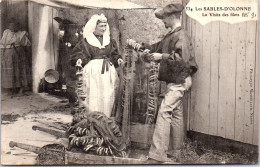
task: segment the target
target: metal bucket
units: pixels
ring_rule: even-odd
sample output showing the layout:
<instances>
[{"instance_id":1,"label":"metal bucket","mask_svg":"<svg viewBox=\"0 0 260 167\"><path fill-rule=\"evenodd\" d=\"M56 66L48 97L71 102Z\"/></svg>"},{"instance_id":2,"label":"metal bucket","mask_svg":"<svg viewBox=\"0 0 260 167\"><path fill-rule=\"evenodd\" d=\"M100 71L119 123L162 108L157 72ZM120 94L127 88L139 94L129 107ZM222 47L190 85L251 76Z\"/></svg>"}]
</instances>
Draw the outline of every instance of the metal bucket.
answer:
<instances>
[{"instance_id":1,"label":"metal bucket","mask_svg":"<svg viewBox=\"0 0 260 167\"><path fill-rule=\"evenodd\" d=\"M44 78L46 82L51 83L56 83L59 79L59 75L58 71L51 69L50 69L46 71L45 74Z\"/></svg>"}]
</instances>

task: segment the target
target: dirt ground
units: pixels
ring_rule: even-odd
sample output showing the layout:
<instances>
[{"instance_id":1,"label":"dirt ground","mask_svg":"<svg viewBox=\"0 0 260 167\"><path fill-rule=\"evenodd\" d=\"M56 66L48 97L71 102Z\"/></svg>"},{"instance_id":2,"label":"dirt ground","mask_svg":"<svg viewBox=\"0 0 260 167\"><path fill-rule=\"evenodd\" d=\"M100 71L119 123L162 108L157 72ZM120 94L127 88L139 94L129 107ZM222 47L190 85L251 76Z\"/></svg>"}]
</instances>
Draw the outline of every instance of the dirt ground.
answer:
<instances>
[{"instance_id":1,"label":"dirt ground","mask_svg":"<svg viewBox=\"0 0 260 167\"><path fill-rule=\"evenodd\" d=\"M71 116L69 108L66 108L67 100L63 98L59 98L43 93L41 94L29 94L28 96L16 97L11 98L11 96L3 95L2 93L1 100L1 165L33 165L36 163L35 159L37 155L35 154L16 147L12 148L9 147L9 142L12 141L41 147L47 144L59 143L59 139L57 139L53 136L49 134L40 131L36 131L32 130L32 126L37 125L43 126L45 125L39 122L46 121L64 124L69 124L72 120L72 114Z\"/></svg>"},{"instance_id":2,"label":"dirt ground","mask_svg":"<svg viewBox=\"0 0 260 167\"><path fill-rule=\"evenodd\" d=\"M62 141L51 135L40 131L36 131L32 130L32 126L37 125L44 127L47 125L43 122L50 122L62 125L69 125L72 120L71 110L67 99L54 96L46 93L36 94L31 93L26 96L12 98L9 96L2 94L1 99L1 165L35 165L37 154L15 147L13 148L9 147L9 142L13 141L36 146L41 147L47 144L58 143L62 143ZM203 148L205 147L198 147L196 143L189 140L187 140L184 148L178 161L182 164L256 164L258 161L258 156L247 154L242 155L240 154L234 154ZM141 150L134 148L131 152L130 156L134 158L140 158L142 159L147 158L148 150Z\"/></svg>"}]
</instances>

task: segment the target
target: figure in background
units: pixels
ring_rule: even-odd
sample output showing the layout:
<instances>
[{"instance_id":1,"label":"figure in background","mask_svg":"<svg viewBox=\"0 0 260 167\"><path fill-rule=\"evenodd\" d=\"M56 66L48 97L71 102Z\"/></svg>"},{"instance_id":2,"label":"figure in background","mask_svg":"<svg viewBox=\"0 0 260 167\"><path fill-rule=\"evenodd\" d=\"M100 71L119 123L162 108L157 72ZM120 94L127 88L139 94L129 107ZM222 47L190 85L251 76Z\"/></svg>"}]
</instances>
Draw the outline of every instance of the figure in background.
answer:
<instances>
[{"instance_id":1,"label":"figure in background","mask_svg":"<svg viewBox=\"0 0 260 167\"><path fill-rule=\"evenodd\" d=\"M106 17L102 14L100 15L93 15L89 21L86 24L83 30L83 38L75 47L71 56L71 62L73 66L82 63L83 69L83 90L86 94L86 98L84 102L87 111L92 112L96 111L103 112L106 116L110 117L113 107L115 99L115 95L116 89L118 85L118 75L115 68L119 66L125 64L118 52L117 44L116 44L115 40L111 39L110 36L109 26Z\"/></svg>"},{"instance_id":2,"label":"figure in background","mask_svg":"<svg viewBox=\"0 0 260 167\"><path fill-rule=\"evenodd\" d=\"M0 48L2 49L1 62L1 84L3 89L9 93L21 95L24 93L24 88L29 86L30 80L30 66L28 58L29 56L29 50L27 47L31 46L31 44L28 38L28 33L25 31L19 31L19 25L14 18L12 18L7 21L8 25L8 27L3 33L3 34L2 38L0 42Z\"/></svg>"}]
</instances>

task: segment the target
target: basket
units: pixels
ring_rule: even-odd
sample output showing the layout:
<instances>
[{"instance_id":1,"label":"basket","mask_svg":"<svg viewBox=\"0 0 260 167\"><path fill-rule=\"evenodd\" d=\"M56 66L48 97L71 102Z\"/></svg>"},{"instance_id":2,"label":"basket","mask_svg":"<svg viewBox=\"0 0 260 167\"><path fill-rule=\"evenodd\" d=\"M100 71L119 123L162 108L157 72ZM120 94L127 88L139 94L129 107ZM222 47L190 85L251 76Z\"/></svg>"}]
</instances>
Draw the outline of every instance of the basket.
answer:
<instances>
[{"instance_id":1,"label":"basket","mask_svg":"<svg viewBox=\"0 0 260 167\"><path fill-rule=\"evenodd\" d=\"M46 82L51 83L56 83L59 79L59 74L56 70L50 69L45 72L45 76L44 77Z\"/></svg>"}]
</instances>

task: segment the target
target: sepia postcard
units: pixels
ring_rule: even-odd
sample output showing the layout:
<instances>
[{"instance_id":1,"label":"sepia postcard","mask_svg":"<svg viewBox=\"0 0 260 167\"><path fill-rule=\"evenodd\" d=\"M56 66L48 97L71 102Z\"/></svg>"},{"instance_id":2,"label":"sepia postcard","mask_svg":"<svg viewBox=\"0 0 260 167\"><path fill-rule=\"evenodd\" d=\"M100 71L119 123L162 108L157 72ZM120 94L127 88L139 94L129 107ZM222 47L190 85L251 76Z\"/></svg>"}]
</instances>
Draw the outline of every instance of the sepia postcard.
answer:
<instances>
[{"instance_id":1,"label":"sepia postcard","mask_svg":"<svg viewBox=\"0 0 260 167\"><path fill-rule=\"evenodd\" d=\"M1 21L0 34L1 78L1 165L153 165L243 164L250 165L259 164L259 43L258 0L210 0L206 1L202 0L0 0L0 17Z\"/></svg>"}]
</instances>

